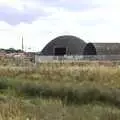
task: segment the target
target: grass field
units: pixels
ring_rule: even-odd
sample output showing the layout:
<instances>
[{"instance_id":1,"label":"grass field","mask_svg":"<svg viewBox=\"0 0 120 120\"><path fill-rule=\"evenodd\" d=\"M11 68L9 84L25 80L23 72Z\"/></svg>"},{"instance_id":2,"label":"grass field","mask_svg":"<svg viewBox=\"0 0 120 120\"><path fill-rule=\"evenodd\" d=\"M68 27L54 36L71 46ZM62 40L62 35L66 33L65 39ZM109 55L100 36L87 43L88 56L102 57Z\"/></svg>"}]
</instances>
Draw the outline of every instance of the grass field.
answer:
<instances>
[{"instance_id":1,"label":"grass field","mask_svg":"<svg viewBox=\"0 0 120 120\"><path fill-rule=\"evenodd\" d=\"M17 65L11 66L13 65L0 65L0 120L119 120L120 118L120 69L118 63L104 62L105 63L89 62L73 62L69 63L42 63L38 65L34 66L26 66L22 67Z\"/></svg>"}]
</instances>

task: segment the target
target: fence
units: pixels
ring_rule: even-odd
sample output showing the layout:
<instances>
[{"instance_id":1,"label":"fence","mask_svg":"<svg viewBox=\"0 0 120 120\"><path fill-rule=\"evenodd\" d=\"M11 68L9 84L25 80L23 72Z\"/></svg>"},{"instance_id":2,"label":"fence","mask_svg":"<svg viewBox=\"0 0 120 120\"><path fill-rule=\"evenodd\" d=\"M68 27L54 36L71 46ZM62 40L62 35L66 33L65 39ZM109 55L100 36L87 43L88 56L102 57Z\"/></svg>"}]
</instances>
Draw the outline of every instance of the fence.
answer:
<instances>
[{"instance_id":1,"label":"fence","mask_svg":"<svg viewBox=\"0 0 120 120\"><path fill-rule=\"evenodd\" d=\"M98 61L103 60L116 60L114 61L120 60L120 55L92 55L88 56L84 55L86 56L82 55L78 56L79 55L71 56L66 56L68 55L62 56L43 56L35 55L35 63L46 62L61 61L73 61L88 60L100 60Z\"/></svg>"}]
</instances>

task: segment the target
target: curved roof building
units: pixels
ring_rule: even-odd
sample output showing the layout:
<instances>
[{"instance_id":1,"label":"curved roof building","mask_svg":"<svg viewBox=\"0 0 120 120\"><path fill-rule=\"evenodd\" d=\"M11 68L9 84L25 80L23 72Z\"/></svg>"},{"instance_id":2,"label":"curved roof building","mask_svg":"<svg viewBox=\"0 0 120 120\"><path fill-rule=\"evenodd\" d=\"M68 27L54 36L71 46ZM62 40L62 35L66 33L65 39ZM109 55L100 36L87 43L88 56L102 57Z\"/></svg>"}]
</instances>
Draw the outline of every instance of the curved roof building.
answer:
<instances>
[{"instance_id":1,"label":"curved roof building","mask_svg":"<svg viewBox=\"0 0 120 120\"><path fill-rule=\"evenodd\" d=\"M85 46L84 50L83 55L119 55L120 53L120 43L89 43Z\"/></svg>"},{"instance_id":2,"label":"curved roof building","mask_svg":"<svg viewBox=\"0 0 120 120\"><path fill-rule=\"evenodd\" d=\"M81 39L75 36L69 35L65 35L57 37L48 43L43 49L40 54L40 55L55 56L55 55L58 56L62 56L66 54L67 55L120 55L120 43L87 43L85 42Z\"/></svg>"},{"instance_id":3,"label":"curved roof building","mask_svg":"<svg viewBox=\"0 0 120 120\"><path fill-rule=\"evenodd\" d=\"M97 55L119 55L120 53L120 43L93 43L93 44L96 49Z\"/></svg>"},{"instance_id":4,"label":"curved roof building","mask_svg":"<svg viewBox=\"0 0 120 120\"><path fill-rule=\"evenodd\" d=\"M97 52L95 47L93 43L89 43L85 46L84 50L83 55L97 55Z\"/></svg>"},{"instance_id":5,"label":"curved roof building","mask_svg":"<svg viewBox=\"0 0 120 120\"><path fill-rule=\"evenodd\" d=\"M84 48L86 45L86 43L81 39L77 37L70 35L63 35L65 36L61 36L57 37L51 41L45 46L41 52L42 55L58 55L56 56L62 55L66 55L64 54L71 55L83 55Z\"/></svg>"}]
</instances>

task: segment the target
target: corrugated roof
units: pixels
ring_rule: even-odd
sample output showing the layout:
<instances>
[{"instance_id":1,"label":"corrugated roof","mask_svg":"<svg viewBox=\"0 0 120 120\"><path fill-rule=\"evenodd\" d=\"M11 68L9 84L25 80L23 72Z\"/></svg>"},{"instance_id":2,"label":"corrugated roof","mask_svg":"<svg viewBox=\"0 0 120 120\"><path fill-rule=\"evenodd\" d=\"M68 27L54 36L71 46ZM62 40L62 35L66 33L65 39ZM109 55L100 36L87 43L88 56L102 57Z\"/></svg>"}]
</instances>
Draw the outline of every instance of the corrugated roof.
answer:
<instances>
[{"instance_id":1,"label":"corrugated roof","mask_svg":"<svg viewBox=\"0 0 120 120\"><path fill-rule=\"evenodd\" d=\"M112 54L110 55L115 54L120 54L120 43L93 43L96 49L98 55L99 54L103 54L101 55L108 54Z\"/></svg>"}]
</instances>

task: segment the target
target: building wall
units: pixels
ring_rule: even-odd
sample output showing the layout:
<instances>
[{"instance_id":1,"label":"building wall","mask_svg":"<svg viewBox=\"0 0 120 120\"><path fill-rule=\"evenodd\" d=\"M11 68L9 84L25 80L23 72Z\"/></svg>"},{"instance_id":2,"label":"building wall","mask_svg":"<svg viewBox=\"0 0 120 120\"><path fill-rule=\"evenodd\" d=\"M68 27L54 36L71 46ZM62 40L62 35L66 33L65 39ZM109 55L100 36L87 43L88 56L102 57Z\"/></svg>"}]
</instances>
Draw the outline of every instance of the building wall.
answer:
<instances>
[{"instance_id":1,"label":"building wall","mask_svg":"<svg viewBox=\"0 0 120 120\"><path fill-rule=\"evenodd\" d=\"M93 43L96 49L98 55L119 55L120 53L120 43Z\"/></svg>"}]
</instances>

